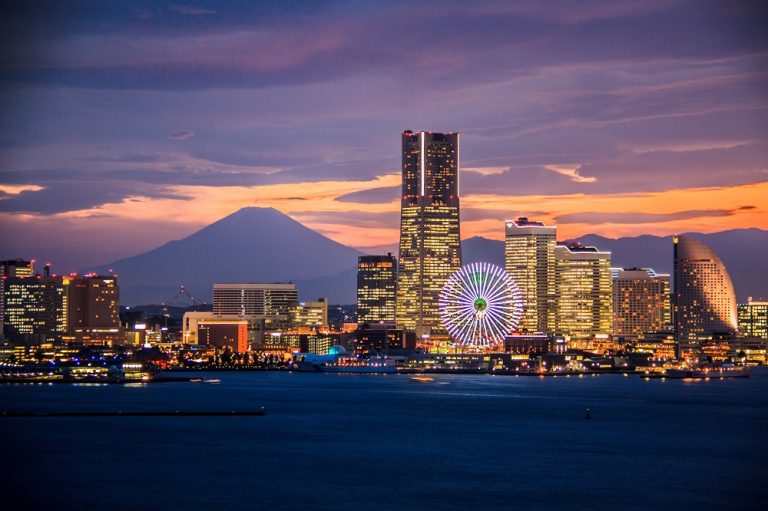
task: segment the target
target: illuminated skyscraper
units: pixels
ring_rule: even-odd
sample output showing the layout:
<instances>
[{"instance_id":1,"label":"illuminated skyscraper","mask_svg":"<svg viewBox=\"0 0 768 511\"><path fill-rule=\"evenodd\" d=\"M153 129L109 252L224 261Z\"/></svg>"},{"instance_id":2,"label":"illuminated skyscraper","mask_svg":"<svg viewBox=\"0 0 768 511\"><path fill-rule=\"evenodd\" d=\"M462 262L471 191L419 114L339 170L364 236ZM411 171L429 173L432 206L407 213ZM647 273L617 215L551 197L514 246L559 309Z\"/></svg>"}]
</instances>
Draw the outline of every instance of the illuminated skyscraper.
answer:
<instances>
[{"instance_id":1,"label":"illuminated skyscraper","mask_svg":"<svg viewBox=\"0 0 768 511\"><path fill-rule=\"evenodd\" d=\"M38 276L12 277L5 279L5 334L8 339L17 342L25 342L36 343L59 340L65 331L67 324L67 287L69 282L67 278Z\"/></svg>"},{"instance_id":2,"label":"illuminated skyscraper","mask_svg":"<svg viewBox=\"0 0 768 511\"><path fill-rule=\"evenodd\" d=\"M5 299L5 284L8 279L19 277L29 277L33 275L34 271L34 260L28 260L17 259L13 260L6 260L0 261L0 341L4 338Z\"/></svg>"},{"instance_id":3,"label":"illuminated skyscraper","mask_svg":"<svg viewBox=\"0 0 768 511\"><path fill-rule=\"evenodd\" d=\"M257 283L231 284L223 284L215 283L213 291L213 312L218 315L234 315L242 317L255 316L287 316L291 308L297 304L298 300L297 291L295 285L290 283L267 284Z\"/></svg>"},{"instance_id":4,"label":"illuminated skyscraper","mask_svg":"<svg viewBox=\"0 0 768 511\"><path fill-rule=\"evenodd\" d=\"M249 343L263 343L267 332L276 330L290 328L291 314L298 304L298 297L295 285L291 283L277 283L273 284L255 283L235 283L231 284L215 283L213 291L213 311L216 316L234 318L240 318L248 320L248 329Z\"/></svg>"},{"instance_id":5,"label":"illuminated skyscraper","mask_svg":"<svg viewBox=\"0 0 768 511\"><path fill-rule=\"evenodd\" d=\"M402 133L402 178L400 250L397 290L397 325L417 330L417 335L442 330L438 310L439 294L449 275L461 267L461 258L459 216L459 133L450 134L406 131Z\"/></svg>"},{"instance_id":6,"label":"illuminated skyscraper","mask_svg":"<svg viewBox=\"0 0 768 511\"><path fill-rule=\"evenodd\" d=\"M658 331L671 327L670 284L670 274L657 274L654 270L647 268L633 268L627 269L613 268L613 298L614 320L613 333L617 336L636 339L651 331Z\"/></svg>"},{"instance_id":7,"label":"illuminated skyscraper","mask_svg":"<svg viewBox=\"0 0 768 511\"><path fill-rule=\"evenodd\" d=\"M328 302L327 298L320 298L317 300L298 303L290 308L290 320L291 328L302 328L323 329L328 327Z\"/></svg>"},{"instance_id":8,"label":"illuminated skyscraper","mask_svg":"<svg viewBox=\"0 0 768 511\"><path fill-rule=\"evenodd\" d=\"M746 303L740 303L738 307L739 313L739 332L745 337L757 337L763 339L768 339L768 302L753 301L751 295Z\"/></svg>"},{"instance_id":9,"label":"illuminated skyscraper","mask_svg":"<svg viewBox=\"0 0 768 511\"><path fill-rule=\"evenodd\" d=\"M67 331L75 340L94 345L108 345L116 341L119 336L120 319L119 314L119 290L116 277L112 275L85 275L72 277L69 281L68 292L68 304Z\"/></svg>"},{"instance_id":10,"label":"illuminated skyscraper","mask_svg":"<svg viewBox=\"0 0 768 511\"><path fill-rule=\"evenodd\" d=\"M612 306L611 253L600 251L594 247L586 247L578 243L558 243L555 249L556 263L557 329L570 336L574 346L586 346L597 336L609 336L612 331Z\"/></svg>"},{"instance_id":11,"label":"illuminated skyscraper","mask_svg":"<svg viewBox=\"0 0 768 511\"><path fill-rule=\"evenodd\" d=\"M357 323L361 325L366 323L395 322L397 275L397 259L390 254L385 255L367 255L358 257L357 280Z\"/></svg>"},{"instance_id":12,"label":"illuminated skyscraper","mask_svg":"<svg viewBox=\"0 0 768 511\"><path fill-rule=\"evenodd\" d=\"M505 255L506 272L516 281L523 297L523 315L518 329L533 332L551 332L555 330L556 281L555 274L555 267L556 226L546 226L541 222L531 221L524 217L506 222Z\"/></svg>"},{"instance_id":13,"label":"illuminated skyscraper","mask_svg":"<svg viewBox=\"0 0 768 511\"><path fill-rule=\"evenodd\" d=\"M677 236L673 238L674 244L674 309L676 337L678 341L696 341L718 336L735 334L738 325L737 318L737 307L734 288L726 267L715 253L702 242L687 236Z\"/></svg>"},{"instance_id":14,"label":"illuminated skyscraper","mask_svg":"<svg viewBox=\"0 0 768 511\"><path fill-rule=\"evenodd\" d=\"M753 301L751 296L746 304L738 304L738 324L740 333L745 337L768 339L768 301Z\"/></svg>"}]
</instances>

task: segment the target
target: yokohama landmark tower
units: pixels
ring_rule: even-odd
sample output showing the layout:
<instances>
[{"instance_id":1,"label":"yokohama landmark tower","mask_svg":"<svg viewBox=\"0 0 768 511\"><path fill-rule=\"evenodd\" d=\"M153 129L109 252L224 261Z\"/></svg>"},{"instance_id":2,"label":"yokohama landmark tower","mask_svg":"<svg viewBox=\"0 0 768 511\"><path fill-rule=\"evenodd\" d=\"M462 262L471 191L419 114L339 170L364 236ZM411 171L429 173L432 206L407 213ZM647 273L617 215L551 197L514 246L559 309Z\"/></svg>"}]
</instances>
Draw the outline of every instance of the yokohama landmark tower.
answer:
<instances>
[{"instance_id":1,"label":"yokohama landmark tower","mask_svg":"<svg viewBox=\"0 0 768 511\"><path fill-rule=\"evenodd\" d=\"M396 313L398 325L415 330L418 335L442 330L438 310L439 294L449 276L461 266L460 232L459 225L459 133L438 133L405 131L402 135L402 175L400 251Z\"/></svg>"}]
</instances>

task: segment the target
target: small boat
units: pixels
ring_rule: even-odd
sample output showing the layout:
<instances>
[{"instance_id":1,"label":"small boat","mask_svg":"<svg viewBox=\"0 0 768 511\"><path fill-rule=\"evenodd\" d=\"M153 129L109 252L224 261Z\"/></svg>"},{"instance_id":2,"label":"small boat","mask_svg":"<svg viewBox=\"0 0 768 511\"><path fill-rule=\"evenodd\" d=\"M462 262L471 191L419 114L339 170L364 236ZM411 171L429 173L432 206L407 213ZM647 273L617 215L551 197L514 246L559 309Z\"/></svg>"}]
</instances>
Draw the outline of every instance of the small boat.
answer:
<instances>
[{"instance_id":1,"label":"small boat","mask_svg":"<svg viewBox=\"0 0 768 511\"><path fill-rule=\"evenodd\" d=\"M414 376L410 378L412 381L421 382L430 382L434 381L434 378L425 376Z\"/></svg>"},{"instance_id":2,"label":"small boat","mask_svg":"<svg viewBox=\"0 0 768 511\"><path fill-rule=\"evenodd\" d=\"M222 381L219 379L213 378L215 379L206 379L205 378L204 383L219 383Z\"/></svg>"}]
</instances>

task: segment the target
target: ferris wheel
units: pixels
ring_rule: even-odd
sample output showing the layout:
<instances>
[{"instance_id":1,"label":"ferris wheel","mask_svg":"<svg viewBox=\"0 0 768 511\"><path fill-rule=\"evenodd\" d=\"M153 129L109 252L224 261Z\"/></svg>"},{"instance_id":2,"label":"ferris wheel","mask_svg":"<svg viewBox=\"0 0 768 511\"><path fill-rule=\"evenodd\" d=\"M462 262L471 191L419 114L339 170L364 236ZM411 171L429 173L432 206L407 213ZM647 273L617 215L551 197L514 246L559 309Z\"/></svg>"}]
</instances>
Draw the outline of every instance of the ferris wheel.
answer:
<instances>
[{"instance_id":1,"label":"ferris wheel","mask_svg":"<svg viewBox=\"0 0 768 511\"><path fill-rule=\"evenodd\" d=\"M439 301L439 310L443 325L451 336L462 345L477 347L486 347L502 342L505 336L513 331L519 323L523 311L522 295L514 279L501 268L490 263L472 263L461 268L449 277L440 294Z\"/></svg>"}]
</instances>

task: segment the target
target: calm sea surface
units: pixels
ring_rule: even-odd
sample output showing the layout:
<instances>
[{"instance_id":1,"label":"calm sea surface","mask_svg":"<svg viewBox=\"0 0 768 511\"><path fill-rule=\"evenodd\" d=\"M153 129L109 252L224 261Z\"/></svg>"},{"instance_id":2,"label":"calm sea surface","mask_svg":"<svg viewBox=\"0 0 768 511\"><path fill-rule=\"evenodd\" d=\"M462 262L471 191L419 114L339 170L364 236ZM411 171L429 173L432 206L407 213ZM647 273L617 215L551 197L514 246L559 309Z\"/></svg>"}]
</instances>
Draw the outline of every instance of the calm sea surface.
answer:
<instances>
[{"instance_id":1,"label":"calm sea surface","mask_svg":"<svg viewBox=\"0 0 768 511\"><path fill-rule=\"evenodd\" d=\"M205 378L221 378L218 384L172 383L148 385L0 385L0 408L8 410L243 410L266 406L267 417L201 417L1 418L0 505L3 509L196 509L519 509L764 509L768 498L768 369L756 369L748 379L704 382L644 380L637 376L612 375L547 378L492 376L436 375L433 382L419 383L404 375L343 375L292 373L206 373ZM583 419L586 407L592 410L592 421Z\"/></svg>"}]
</instances>

